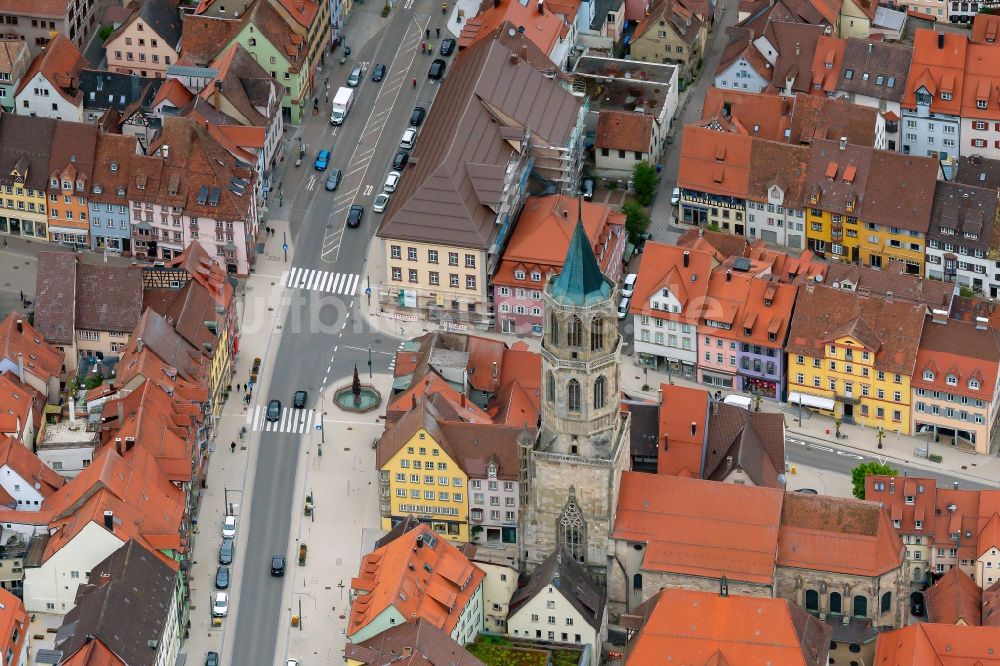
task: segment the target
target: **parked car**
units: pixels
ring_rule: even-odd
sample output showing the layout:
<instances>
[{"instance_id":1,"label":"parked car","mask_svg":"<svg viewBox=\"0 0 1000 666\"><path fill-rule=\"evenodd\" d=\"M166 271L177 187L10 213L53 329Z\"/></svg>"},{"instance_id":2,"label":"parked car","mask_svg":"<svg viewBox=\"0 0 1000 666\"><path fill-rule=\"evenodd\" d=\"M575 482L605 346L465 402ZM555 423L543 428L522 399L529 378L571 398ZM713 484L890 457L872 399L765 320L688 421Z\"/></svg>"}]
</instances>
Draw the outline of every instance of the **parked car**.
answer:
<instances>
[{"instance_id":1,"label":"parked car","mask_svg":"<svg viewBox=\"0 0 1000 666\"><path fill-rule=\"evenodd\" d=\"M817 495L818 493L815 489L809 488L801 488L794 491L796 492L804 494L808 494Z\"/></svg>"},{"instance_id":2,"label":"parked car","mask_svg":"<svg viewBox=\"0 0 1000 666\"><path fill-rule=\"evenodd\" d=\"M276 422L280 419L281 411L281 402L276 399L271 399L268 403L265 416L267 421Z\"/></svg>"},{"instance_id":3,"label":"parked car","mask_svg":"<svg viewBox=\"0 0 1000 666\"><path fill-rule=\"evenodd\" d=\"M289 658L286 663L286 666L300 666L300 661L296 659Z\"/></svg>"},{"instance_id":4,"label":"parked car","mask_svg":"<svg viewBox=\"0 0 1000 666\"><path fill-rule=\"evenodd\" d=\"M392 168L397 171L402 171L408 163L408 153L404 150L399 150L394 156L392 164Z\"/></svg>"},{"instance_id":5,"label":"parked car","mask_svg":"<svg viewBox=\"0 0 1000 666\"><path fill-rule=\"evenodd\" d=\"M381 82L384 78L386 71L385 65L381 64L376 64L373 70L372 77L372 81L377 82Z\"/></svg>"},{"instance_id":6,"label":"parked car","mask_svg":"<svg viewBox=\"0 0 1000 666\"><path fill-rule=\"evenodd\" d=\"M390 171L387 175L383 190L387 193L391 193L395 191L401 178L401 174L397 171Z\"/></svg>"},{"instance_id":7,"label":"parked car","mask_svg":"<svg viewBox=\"0 0 1000 666\"><path fill-rule=\"evenodd\" d=\"M364 210L363 206L355 204L350 207L346 221L347 227L355 228L359 226L363 217Z\"/></svg>"},{"instance_id":8,"label":"parked car","mask_svg":"<svg viewBox=\"0 0 1000 666\"><path fill-rule=\"evenodd\" d=\"M629 273L622 282L622 295L630 299L634 292L636 281L637 283L637 274L633 273Z\"/></svg>"},{"instance_id":9,"label":"parked car","mask_svg":"<svg viewBox=\"0 0 1000 666\"><path fill-rule=\"evenodd\" d=\"M330 151L324 149L318 153L314 163L314 168L319 171L325 171L329 164L330 155Z\"/></svg>"},{"instance_id":10,"label":"parked car","mask_svg":"<svg viewBox=\"0 0 1000 666\"><path fill-rule=\"evenodd\" d=\"M285 570L285 556L276 555L272 557L271 564L271 576L284 576Z\"/></svg>"},{"instance_id":11,"label":"parked car","mask_svg":"<svg viewBox=\"0 0 1000 666\"><path fill-rule=\"evenodd\" d=\"M680 188L676 187L672 189L671 200L671 205L675 206L679 204L681 196Z\"/></svg>"},{"instance_id":12,"label":"parked car","mask_svg":"<svg viewBox=\"0 0 1000 666\"><path fill-rule=\"evenodd\" d=\"M446 61L439 58L433 61L428 72L428 78L432 80L439 80L443 78L446 67Z\"/></svg>"},{"instance_id":13,"label":"parked car","mask_svg":"<svg viewBox=\"0 0 1000 666\"><path fill-rule=\"evenodd\" d=\"M384 192L376 195L373 202L373 211L376 213L383 213L387 207L390 200L390 196Z\"/></svg>"},{"instance_id":14,"label":"parked car","mask_svg":"<svg viewBox=\"0 0 1000 666\"><path fill-rule=\"evenodd\" d=\"M213 595L212 617L226 617L228 613L228 602L229 600L228 593L222 592L218 592Z\"/></svg>"},{"instance_id":15,"label":"parked car","mask_svg":"<svg viewBox=\"0 0 1000 666\"><path fill-rule=\"evenodd\" d=\"M910 611L913 616L917 617L921 617L925 615L925 606L923 593L919 591L913 591L910 596Z\"/></svg>"},{"instance_id":16,"label":"parked car","mask_svg":"<svg viewBox=\"0 0 1000 666\"><path fill-rule=\"evenodd\" d=\"M218 589L223 590L228 588L230 583L230 570L228 566L218 566L217 573L215 579L215 587Z\"/></svg>"},{"instance_id":17,"label":"parked car","mask_svg":"<svg viewBox=\"0 0 1000 666\"><path fill-rule=\"evenodd\" d=\"M623 297L620 302L618 309L617 318L622 321L627 315L630 301L629 297Z\"/></svg>"},{"instance_id":18,"label":"parked car","mask_svg":"<svg viewBox=\"0 0 1000 666\"><path fill-rule=\"evenodd\" d=\"M348 86L352 87L356 87L360 84L362 75L362 67L359 65L355 65L350 74L347 80Z\"/></svg>"},{"instance_id":19,"label":"parked car","mask_svg":"<svg viewBox=\"0 0 1000 666\"><path fill-rule=\"evenodd\" d=\"M220 666L219 656L217 652L209 651L206 656L205 666Z\"/></svg>"},{"instance_id":20,"label":"parked car","mask_svg":"<svg viewBox=\"0 0 1000 666\"><path fill-rule=\"evenodd\" d=\"M327 191L335 191L338 187L342 179L342 172L338 169L332 169L326 181L325 187Z\"/></svg>"},{"instance_id":21,"label":"parked car","mask_svg":"<svg viewBox=\"0 0 1000 666\"><path fill-rule=\"evenodd\" d=\"M220 547L219 556L218 560L219 564L228 565L232 564L234 558L235 544L234 539L230 538L224 538Z\"/></svg>"},{"instance_id":22,"label":"parked car","mask_svg":"<svg viewBox=\"0 0 1000 666\"><path fill-rule=\"evenodd\" d=\"M443 56L450 56L454 52L456 45L456 41L451 38L447 38L442 40L440 48L440 54Z\"/></svg>"},{"instance_id":23,"label":"parked car","mask_svg":"<svg viewBox=\"0 0 1000 666\"><path fill-rule=\"evenodd\" d=\"M237 518L233 515L226 515L222 527L222 536L225 538L234 538L236 534Z\"/></svg>"},{"instance_id":24,"label":"parked car","mask_svg":"<svg viewBox=\"0 0 1000 666\"><path fill-rule=\"evenodd\" d=\"M414 147L417 133L416 127L409 127L404 132L401 139L400 147L406 149L411 149Z\"/></svg>"},{"instance_id":25,"label":"parked car","mask_svg":"<svg viewBox=\"0 0 1000 666\"><path fill-rule=\"evenodd\" d=\"M592 201L595 190L595 180L591 177L585 177L581 182L581 193L585 201Z\"/></svg>"},{"instance_id":26,"label":"parked car","mask_svg":"<svg viewBox=\"0 0 1000 666\"><path fill-rule=\"evenodd\" d=\"M293 408L301 409L305 407L307 399L307 392L303 390L299 390L294 393L293 398Z\"/></svg>"},{"instance_id":27,"label":"parked car","mask_svg":"<svg viewBox=\"0 0 1000 666\"><path fill-rule=\"evenodd\" d=\"M426 108L418 106L413 109L409 120L409 124L415 127L419 127L422 123L426 116Z\"/></svg>"}]
</instances>

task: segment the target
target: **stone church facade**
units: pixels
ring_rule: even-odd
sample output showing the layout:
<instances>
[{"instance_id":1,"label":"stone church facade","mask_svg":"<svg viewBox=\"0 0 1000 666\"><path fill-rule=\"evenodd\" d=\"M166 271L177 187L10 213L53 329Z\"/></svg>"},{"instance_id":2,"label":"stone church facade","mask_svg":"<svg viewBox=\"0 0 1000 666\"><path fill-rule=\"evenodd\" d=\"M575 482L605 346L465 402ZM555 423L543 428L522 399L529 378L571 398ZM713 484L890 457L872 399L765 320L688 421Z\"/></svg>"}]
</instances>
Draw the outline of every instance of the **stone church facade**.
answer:
<instances>
[{"instance_id":1,"label":"stone church facade","mask_svg":"<svg viewBox=\"0 0 1000 666\"><path fill-rule=\"evenodd\" d=\"M522 470L527 492L522 493L522 567L529 572L559 547L566 547L577 561L586 566L596 582L604 583L610 555L609 542L622 471L628 467L629 418L619 408L619 360L622 341L617 328L617 287L601 270L579 219L561 273L549 281L543 293L542 399L541 426L536 440L522 451Z\"/></svg>"}]
</instances>

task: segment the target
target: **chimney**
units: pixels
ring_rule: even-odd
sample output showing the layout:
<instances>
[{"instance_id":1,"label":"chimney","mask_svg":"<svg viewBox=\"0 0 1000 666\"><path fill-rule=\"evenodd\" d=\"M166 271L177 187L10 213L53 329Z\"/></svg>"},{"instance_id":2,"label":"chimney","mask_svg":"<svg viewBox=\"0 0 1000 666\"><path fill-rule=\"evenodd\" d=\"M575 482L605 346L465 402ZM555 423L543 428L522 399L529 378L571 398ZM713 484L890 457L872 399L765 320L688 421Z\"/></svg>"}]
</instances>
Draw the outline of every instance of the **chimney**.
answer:
<instances>
[{"instance_id":1,"label":"chimney","mask_svg":"<svg viewBox=\"0 0 1000 666\"><path fill-rule=\"evenodd\" d=\"M847 137L842 137L840 138L839 149L842 151L846 150L847 145L848 141Z\"/></svg>"},{"instance_id":2,"label":"chimney","mask_svg":"<svg viewBox=\"0 0 1000 666\"><path fill-rule=\"evenodd\" d=\"M795 46L795 52L796 56L800 56L801 52L800 43L797 42Z\"/></svg>"},{"instance_id":3,"label":"chimney","mask_svg":"<svg viewBox=\"0 0 1000 666\"><path fill-rule=\"evenodd\" d=\"M720 580L720 597L728 597L728 582L727 578L724 574Z\"/></svg>"},{"instance_id":4,"label":"chimney","mask_svg":"<svg viewBox=\"0 0 1000 666\"><path fill-rule=\"evenodd\" d=\"M69 419L71 424L76 424L75 402L75 398L70 396L69 401Z\"/></svg>"},{"instance_id":5,"label":"chimney","mask_svg":"<svg viewBox=\"0 0 1000 666\"><path fill-rule=\"evenodd\" d=\"M141 337L138 337L136 341L136 351L141 353L142 352L144 347L144 343Z\"/></svg>"},{"instance_id":6,"label":"chimney","mask_svg":"<svg viewBox=\"0 0 1000 666\"><path fill-rule=\"evenodd\" d=\"M494 361L492 364L492 376L494 380L498 380L498 366L497 362Z\"/></svg>"},{"instance_id":7,"label":"chimney","mask_svg":"<svg viewBox=\"0 0 1000 666\"><path fill-rule=\"evenodd\" d=\"M539 14L544 14L544 0L538 0L537 5L537 9Z\"/></svg>"},{"instance_id":8,"label":"chimney","mask_svg":"<svg viewBox=\"0 0 1000 666\"><path fill-rule=\"evenodd\" d=\"M417 535L416 540L416 547L418 548L422 548L424 544L423 543L423 535L421 534L422 535Z\"/></svg>"},{"instance_id":9,"label":"chimney","mask_svg":"<svg viewBox=\"0 0 1000 666\"><path fill-rule=\"evenodd\" d=\"M103 515L104 525L107 530L114 532L114 515L112 511L106 510Z\"/></svg>"},{"instance_id":10,"label":"chimney","mask_svg":"<svg viewBox=\"0 0 1000 666\"><path fill-rule=\"evenodd\" d=\"M690 254L689 251L685 250L683 254L683 264L684 268L689 267L689 258Z\"/></svg>"},{"instance_id":11,"label":"chimney","mask_svg":"<svg viewBox=\"0 0 1000 666\"><path fill-rule=\"evenodd\" d=\"M691 423L691 434L692 436L696 435L697 431L697 423L693 420Z\"/></svg>"},{"instance_id":12,"label":"chimney","mask_svg":"<svg viewBox=\"0 0 1000 666\"><path fill-rule=\"evenodd\" d=\"M941 309L932 309L932 323L939 324L947 324L948 316L948 311Z\"/></svg>"},{"instance_id":13,"label":"chimney","mask_svg":"<svg viewBox=\"0 0 1000 666\"><path fill-rule=\"evenodd\" d=\"M986 317L977 316L975 320L976 322L976 330L987 330L989 321Z\"/></svg>"},{"instance_id":14,"label":"chimney","mask_svg":"<svg viewBox=\"0 0 1000 666\"><path fill-rule=\"evenodd\" d=\"M415 393L414 393L412 394L411 395L411 408L415 409L417 406L417 398Z\"/></svg>"},{"instance_id":15,"label":"chimney","mask_svg":"<svg viewBox=\"0 0 1000 666\"><path fill-rule=\"evenodd\" d=\"M727 270L726 273L726 282L731 282L732 275L732 271L731 270Z\"/></svg>"},{"instance_id":16,"label":"chimney","mask_svg":"<svg viewBox=\"0 0 1000 666\"><path fill-rule=\"evenodd\" d=\"M124 418L123 403L119 400L117 406L117 410L118 422L119 428L123 424Z\"/></svg>"},{"instance_id":17,"label":"chimney","mask_svg":"<svg viewBox=\"0 0 1000 666\"><path fill-rule=\"evenodd\" d=\"M525 61L526 62L528 62L528 50L526 45L523 45L521 51L521 59Z\"/></svg>"},{"instance_id":18,"label":"chimney","mask_svg":"<svg viewBox=\"0 0 1000 666\"><path fill-rule=\"evenodd\" d=\"M510 55L510 64L517 64L518 60L517 54L516 53L512 51Z\"/></svg>"},{"instance_id":19,"label":"chimney","mask_svg":"<svg viewBox=\"0 0 1000 666\"><path fill-rule=\"evenodd\" d=\"M466 397L465 393L461 393L460 396L460 405L462 409L466 409Z\"/></svg>"},{"instance_id":20,"label":"chimney","mask_svg":"<svg viewBox=\"0 0 1000 666\"><path fill-rule=\"evenodd\" d=\"M890 303L893 301L893 292L891 291L887 291L885 296L885 300Z\"/></svg>"},{"instance_id":21,"label":"chimney","mask_svg":"<svg viewBox=\"0 0 1000 666\"><path fill-rule=\"evenodd\" d=\"M953 488L954 490L958 490L958 485L959 485L957 481L953 482Z\"/></svg>"},{"instance_id":22,"label":"chimney","mask_svg":"<svg viewBox=\"0 0 1000 666\"><path fill-rule=\"evenodd\" d=\"M732 470L733 468L733 456L730 455L726 457L726 462L727 472Z\"/></svg>"},{"instance_id":23,"label":"chimney","mask_svg":"<svg viewBox=\"0 0 1000 666\"><path fill-rule=\"evenodd\" d=\"M23 320L19 319L16 320L16 324L17 332L19 333L23 333Z\"/></svg>"},{"instance_id":24,"label":"chimney","mask_svg":"<svg viewBox=\"0 0 1000 666\"><path fill-rule=\"evenodd\" d=\"M167 160L169 156L169 144L163 144L161 151L162 153L162 159Z\"/></svg>"},{"instance_id":25,"label":"chimney","mask_svg":"<svg viewBox=\"0 0 1000 666\"><path fill-rule=\"evenodd\" d=\"M937 36L938 38L938 49L941 50L944 48L945 38L945 36L943 32L939 32Z\"/></svg>"}]
</instances>

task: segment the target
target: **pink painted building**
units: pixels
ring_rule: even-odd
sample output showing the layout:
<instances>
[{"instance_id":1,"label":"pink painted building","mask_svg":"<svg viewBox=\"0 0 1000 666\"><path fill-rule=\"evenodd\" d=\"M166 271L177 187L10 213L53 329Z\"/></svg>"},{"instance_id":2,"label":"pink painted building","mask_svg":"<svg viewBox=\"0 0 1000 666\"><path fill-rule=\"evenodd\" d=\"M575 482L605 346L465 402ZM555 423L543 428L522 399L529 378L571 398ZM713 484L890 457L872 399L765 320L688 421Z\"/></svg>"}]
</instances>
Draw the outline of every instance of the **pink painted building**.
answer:
<instances>
[{"instance_id":1,"label":"pink painted building","mask_svg":"<svg viewBox=\"0 0 1000 666\"><path fill-rule=\"evenodd\" d=\"M504 333L542 335L542 291L549 276L560 272L578 216L582 212L582 221L603 273L616 282L621 279L623 267L622 262L627 236L624 226L625 216L604 204L583 201L581 212L577 199L560 195L530 197L526 201L501 261L492 279L494 312L497 330Z\"/></svg>"}]
</instances>

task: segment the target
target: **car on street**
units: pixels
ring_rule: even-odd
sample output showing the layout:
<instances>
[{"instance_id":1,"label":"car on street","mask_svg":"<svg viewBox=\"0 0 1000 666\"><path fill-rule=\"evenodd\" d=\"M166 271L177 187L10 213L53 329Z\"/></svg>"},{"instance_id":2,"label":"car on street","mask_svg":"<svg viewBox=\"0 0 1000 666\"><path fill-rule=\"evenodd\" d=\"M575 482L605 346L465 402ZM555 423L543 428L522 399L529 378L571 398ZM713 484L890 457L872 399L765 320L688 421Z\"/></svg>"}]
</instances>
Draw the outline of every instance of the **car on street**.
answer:
<instances>
[{"instance_id":1,"label":"car on street","mask_svg":"<svg viewBox=\"0 0 1000 666\"><path fill-rule=\"evenodd\" d=\"M407 164L409 159L408 154L405 150L399 150L394 156L392 163L392 167L394 170L401 171L404 169Z\"/></svg>"},{"instance_id":2,"label":"car on street","mask_svg":"<svg viewBox=\"0 0 1000 666\"><path fill-rule=\"evenodd\" d=\"M637 280L637 274L633 273L627 274L622 283L622 296L629 298L632 298Z\"/></svg>"},{"instance_id":3,"label":"car on street","mask_svg":"<svg viewBox=\"0 0 1000 666\"><path fill-rule=\"evenodd\" d=\"M305 407L307 399L307 392L303 390L298 390L293 395L293 408L301 409Z\"/></svg>"},{"instance_id":4,"label":"car on street","mask_svg":"<svg viewBox=\"0 0 1000 666\"><path fill-rule=\"evenodd\" d=\"M342 172L338 169L332 169L326 181L325 188L328 191L335 191L338 187L342 178Z\"/></svg>"},{"instance_id":5,"label":"car on street","mask_svg":"<svg viewBox=\"0 0 1000 666\"><path fill-rule=\"evenodd\" d=\"M409 127L404 132L401 138L400 147L406 149L411 149L414 147L417 133L416 127Z\"/></svg>"},{"instance_id":6,"label":"car on street","mask_svg":"<svg viewBox=\"0 0 1000 666\"><path fill-rule=\"evenodd\" d=\"M216 589L223 590L228 588L230 583L230 570L228 566L219 566L215 578L215 585Z\"/></svg>"},{"instance_id":7,"label":"car on street","mask_svg":"<svg viewBox=\"0 0 1000 666\"><path fill-rule=\"evenodd\" d=\"M418 106L413 109L409 120L409 124L415 127L420 126L426 116L426 108Z\"/></svg>"},{"instance_id":8,"label":"car on street","mask_svg":"<svg viewBox=\"0 0 1000 666\"><path fill-rule=\"evenodd\" d=\"M330 157L330 151L324 149L318 153L314 163L314 168L319 171L324 171L328 168Z\"/></svg>"},{"instance_id":9,"label":"car on street","mask_svg":"<svg viewBox=\"0 0 1000 666\"><path fill-rule=\"evenodd\" d=\"M224 538L220 547L218 560L219 564L226 565L232 564L234 557L235 543L233 538Z\"/></svg>"},{"instance_id":10,"label":"car on street","mask_svg":"<svg viewBox=\"0 0 1000 666\"><path fill-rule=\"evenodd\" d=\"M359 226L363 217L364 209L362 205L355 204L350 207L346 221L347 227L355 228Z\"/></svg>"},{"instance_id":11,"label":"car on street","mask_svg":"<svg viewBox=\"0 0 1000 666\"><path fill-rule=\"evenodd\" d=\"M581 182L581 193L585 201L592 201L595 190L595 180L591 177L586 177Z\"/></svg>"},{"instance_id":12,"label":"car on street","mask_svg":"<svg viewBox=\"0 0 1000 666\"><path fill-rule=\"evenodd\" d=\"M671 205L675 206L679 204L681 196L680 188L676 187L672 189L671 200Z\"/></svg>"},{"instance_id":13,"label":"car on street","mask_svg":"<svg viewBox=\"0 0 1000 666\"><path fill-rule=\"evenodd\" d=\"M801 488L794 491L804 494L808 494L817 495L818 491L814 489L810 488Z\"/></svg>"},{"instance_id":14,"label":"car on street","mask_svg":"<svg viewBox=\"0 0 1000 666\"><path fill-rule=\"evenodd\" d=\"M374 82L381 82L384 78L386 71L385 65L381 64L376 64L374 68L373 67L372 80Z\"/></svg>"},{"instance_id":15,"label":"car on street","mask_svg":"<svg viewBox=\"0 0 1000 666\"><path fill-rule=\"evenodd\" d=\"M281 402L276 399L271 399L268 403L265 416L267 421L276 422L280 419L281 409Z\"/></svg>"},{"instance_id":16,"label":"car on street","mask_svg":"<svg viewBox=\"0 0 1000 666\"><path fill-rule=\"evenodd\" d=\"M235 515L226 515L224 519L222 530L222 536L225 538L234 538L236 534L236 530L237 520Z\"/></svg>"},{"instance_id":17,"label":"car on street","mask_svg":"<svg viewBox=\"0 0 1000 666\"><path fill-rule=\"evenodd\" d=\"M285 570L285 556L276 555L272 557L271 564L271 575L279 577L284 576Z\"/></svg>"},{"instance_id":18,"label":"car on street","mask_svg":"<svg viewBox=\"0 0 1000 666\"><path fill-rule=\"evenodd\" d=\"M359 65L355 65L350 74L347 80L348 86L352 87L356 87L360 84L362 75L362 67Z\"/></svg>"},{"instance_id":19,"label":"car on street","mask_svg":"<svg viewBox=\"0 0 1000 666\"><path fill-rule=\"evenodd\" d=\"M921 617L925 615L925 605L923 592L915 591L910 594L910 611L913 616L917 617Z\"/></svg>"},{"instance_id":20,"label":"car on street","mask_svg":"<svg viewBox=\"0 0 1000 666\"><path fill-rule=\"evenodd\" d=\"M219 656L217 652L213 651L209 651L206 656L205 666L220 666Z\"/></svg>"},{"instance_id":21,"label":"car on street","mask_svg":"<svg viewBox=\"0 0 1000 666\"><path fill-rule=\"evenodd\" d=\"M286 666L300 666L300 664L299 660L295 659L289 658L286 663Z\"/></svg>"},{"instance_id":22,"label":"car on street","mask_svg":"<svg viewBox=\"0 0 1000 666\"><path fill-rule=\"evenodd\" d=\"M623 320L627 316L629 305L630 297L623 297L621 300L618 308L617 317L619 320Z\"/></svg>"},{"instance_id":23,"label":"car on street","mask_svg":"<svg viewBox=\"0 0 1000 666\"><path fill-rule=\"evenodd\" d=\"M229 598L228 593L222 592L218 592L213 595L212 617L226 617L228 613L228 604Z\"/></svg>"},{"instance_id":24,"label":"car on street","mask_svg":"<svg viewBox=\"0 0 1000 666\"><path fill-rule=\"evenodd\" d=\"M383 213L387 207L390 200L390 196L383 192L375 196L373 203L373 211L376 213Z\"/></svg>"},{"instance_id":25,"label":"car on street","mask_svg":"<svg viewBox=\"0 0 1000 666\"><path fill-rule=\"evenodd\" d=\"M439 58L433 61L428 72L428 78L432 80L439 80L443 78L446 67L446 61Z\"/></svg>"},{"instance_id":26,"label":"car on street","mask_svg":"<svg viewBox=\"0 0 1000 666\"><path fill-rule=\"evenodd\" d=\"M456 45L456 41L451 38L447 38L442 40L440 48L440 55L445 56L450 56L454 52Z\"/></svg>"},{"instance_id":27,"label":"car on street","mask_svg":"<svg viewBox=\"0 0 1000 666\"><path fill-rule=\"evenodd\" d=\"M391 193L395 191L401 178L401 174L397 171L390 171L387 175L384 185L384 192Z\"/></svg>"}]
</instances>

